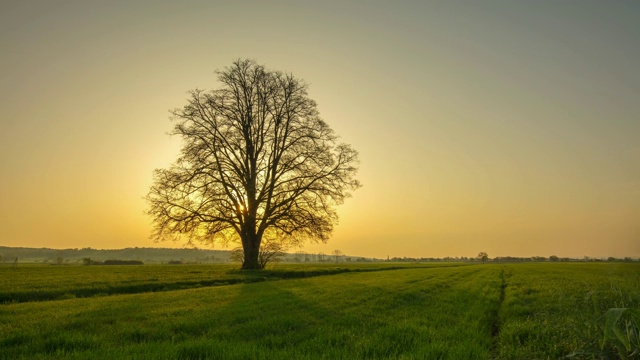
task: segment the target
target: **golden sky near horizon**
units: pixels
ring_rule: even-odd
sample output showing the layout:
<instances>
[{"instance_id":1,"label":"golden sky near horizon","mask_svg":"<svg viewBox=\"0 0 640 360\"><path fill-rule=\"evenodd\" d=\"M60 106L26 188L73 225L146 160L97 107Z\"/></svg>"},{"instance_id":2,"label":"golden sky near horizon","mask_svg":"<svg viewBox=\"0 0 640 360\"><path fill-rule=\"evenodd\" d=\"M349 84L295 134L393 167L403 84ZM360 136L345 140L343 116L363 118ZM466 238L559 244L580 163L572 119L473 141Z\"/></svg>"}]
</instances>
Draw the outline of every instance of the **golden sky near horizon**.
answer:
<instances>
[{"instance_id":1,"label":"golden sky near horizon","mask_svg":"<svg viewBox=\"0 0 640 360\"><path fill-rule=\"evenodd\" d=\"M218 87L214 72L238 58L251 58L272 69L287 71L310 83L309 96L318 102L319 112L341 138L360 152L361 165L358 178L365 185L339 208L340 222L328 244L308 245L302 250L328 253L337 248L348 255L418 257L474 256L481 250L493 256L640 256L640 3L633 1L397 1L25 1L0 1L0 245L63 248L181 247L172 243L154 243L148 239L151 221L143 212L153 169L168 166L176 157L181 142L165 134L173 127L167 110L185 105L188 89Z\"/></svg>"}]
</instances>

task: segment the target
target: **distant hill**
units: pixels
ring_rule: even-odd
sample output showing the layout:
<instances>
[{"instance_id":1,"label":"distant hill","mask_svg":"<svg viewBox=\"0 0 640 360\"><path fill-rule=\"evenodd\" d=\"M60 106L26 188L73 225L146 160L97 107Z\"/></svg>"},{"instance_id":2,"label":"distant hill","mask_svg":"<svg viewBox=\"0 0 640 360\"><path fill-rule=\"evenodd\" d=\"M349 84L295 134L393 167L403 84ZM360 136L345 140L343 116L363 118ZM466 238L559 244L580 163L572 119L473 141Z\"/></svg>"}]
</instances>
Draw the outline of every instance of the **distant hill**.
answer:
<instances>
[{"instance_id":1,"label":"distant hill","mask_svg":"<svg viewBox=\"0 0 640 360\"><path fill-rule=\"evenodd\" d=\"M165 263L171 261L181 261L187 263L226 263L230 262L230 252L225 250L185 249L159 248L137 248L139 247L120 249L94 249L90 248L72 249L33 248L21 247L10 247L0 246L0 261L5 263L10 262L14 262L17 257L20 263L26 262L33 263L55 263L61 260L64 263L81 263L83 258L90 258L95 261L116 260L139 260L145 263Z\"/></svg>"},{"instance_id":2,"label":"distant hill","mask_svg":"<svg viewBox=\"0 0 640 360\"><path fill-rule=\"evenodd\" d=\"M102 262L109 260L139 260L146 264L175 262L190 263L231 263L229 250L186 249L164 248L149 248L99 249L88 248L64 249L13 247L0 246L0 264L13 263L17 257L19 263L52 263L75 264L82 263L84 258L89 258L93 261ZM352 261L359 262L376 260L368 258L354 256L340 255L313 254L300 251L299 252L286 254L283 260L287 262L348 262Z\"/></svg>"},{"instance_id":3,"label":"distant hill","mask_svg":"<svg viewBox=\"0 0 640 360\"><path fill-rule=\"evenodd\" d=\"M83 263L83 259L88 258L96 262L103 262L107 260L138 260L146 264L176 262L187 263L231 263L230 250L156 248L95 249L91 248L62 249L15 247L0 246L0 264L11 264L18 258L18 263L51 263L76 264ZM283 258L283 262L358 262L385 261L380 259L346 255L330 255L322 253L308 253L299 251L295 253L289 253ZM492 258L489 262L509 263L522 262L551 262L618 261L631 262L640 260L628 257L622 258L572 258L552 256L548 257L513 257L508 256ZM394 257L386 260L393 262L472 262L479 260L472 258L462 257L426 258Z\"/></svg>"}]
</instances>

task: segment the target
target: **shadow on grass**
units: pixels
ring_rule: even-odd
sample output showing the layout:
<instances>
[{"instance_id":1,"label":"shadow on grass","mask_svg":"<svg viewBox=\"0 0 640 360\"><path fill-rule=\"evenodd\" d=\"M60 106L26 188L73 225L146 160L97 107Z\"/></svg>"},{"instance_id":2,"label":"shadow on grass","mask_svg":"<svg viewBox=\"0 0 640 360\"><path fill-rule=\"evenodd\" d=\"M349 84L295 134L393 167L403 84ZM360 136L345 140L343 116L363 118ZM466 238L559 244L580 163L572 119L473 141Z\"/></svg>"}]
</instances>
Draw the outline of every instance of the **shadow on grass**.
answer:
<instances>
[{"instance_id":1,"label":"shadow on grass","mask_svg":"<svg viewBox=\"0 0 640 360\"><path fill-rule=\"evenodd\" d=\"M334 268L303 270L288 270L280 269L258 270L232 270L228 272L228 277L219 279L188 281L181 281L166 283L147 282L135 284L120 283L116 285L100 286L62 290L55 289L11 292L0 292L0 304L39 301L46 301L114 295L131 294L150 292L160 292L205 287L210 287L253 283L267 281L282 280L334 275L350 272L371 272L397 270L416 267L391 266L378 268L344 268L340 267Z\"/></svg>"}]
</instances>

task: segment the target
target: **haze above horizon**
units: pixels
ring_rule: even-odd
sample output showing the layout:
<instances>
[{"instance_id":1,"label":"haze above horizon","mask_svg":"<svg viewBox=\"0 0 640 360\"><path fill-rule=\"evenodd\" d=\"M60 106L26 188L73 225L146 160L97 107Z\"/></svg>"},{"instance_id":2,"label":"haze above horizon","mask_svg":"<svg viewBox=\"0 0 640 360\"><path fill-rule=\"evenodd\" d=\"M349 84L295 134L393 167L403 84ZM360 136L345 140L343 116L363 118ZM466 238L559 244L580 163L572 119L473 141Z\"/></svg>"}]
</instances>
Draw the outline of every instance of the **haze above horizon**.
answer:
<instances>
[{"instance_id":1,"label":"haze above horizon","mask_svg":"<svg viewBox=\"0 0 640 360\"><path fill-rule=\"evenodd\" d=\"M155 243L148 239L151 227L143 197L148 191L153 169L169 166L177 157L180 141L165 134L173 127L167 110L185 105L188 89L218 87L214 71L230 65L236 58L251 58L271 69L286 71L310 83L309 96L317 101L320 114L342 139L360 152L361 165L358 179L365 185L339 208L340 221L329 243L304 246L303 251L330 253L334 248L353 255L382 258L472 256L483 250L492 256L640 257L640 23L640 3L631 1L531 2L340 2L235 2L223 4L196 1L162 2L8 1L0 4L0 118L3 124L0 133L0 245L61 248L179 247L183 244Z\"/></svg>"}]
</instances>

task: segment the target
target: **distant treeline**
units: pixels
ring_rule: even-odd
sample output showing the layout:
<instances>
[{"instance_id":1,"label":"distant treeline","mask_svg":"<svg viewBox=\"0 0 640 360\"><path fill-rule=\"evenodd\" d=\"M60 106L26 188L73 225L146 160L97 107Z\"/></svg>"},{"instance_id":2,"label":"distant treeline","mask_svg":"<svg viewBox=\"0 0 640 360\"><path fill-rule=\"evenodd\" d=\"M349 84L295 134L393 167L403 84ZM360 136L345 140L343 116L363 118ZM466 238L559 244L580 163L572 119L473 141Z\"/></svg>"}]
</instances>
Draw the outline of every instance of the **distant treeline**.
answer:
<instances>
[{"instance_id":1,"label":"distant treeline","mask_svg":"<svg viewBox=\"0 0 640 360\"><path fill-rule=\"evenodd\" d=\"M60 265L67 264L85 264L85 259L89 259L92 265L108 265L108 261L136 261L136 266L145 263L185 264L194 263L228 263L232 262L229 250L213 250L192 248L188 249L154 248L96 249L90 248L60 249L42 248L10 247L0 246L0 263L13 263L17 258L20 263L47 263ZM396 262L479 262L478 258L470 257L445 257L441 258L429 257L394 257L385 259L387 260L346 255L337 250L338 254L308 253L301 251L287 254L281 261L294 263L303 262L379 262L383 261ZM560 257L553 255L548 257L537 256L529 257L510 257L512 256L490 258L488 262L560 262L609 261L627 262L640 261L629 257L621 258L594 258L590 257L576 258Z\"/></svg>"},{"instance_id":2,"label":"distant treeline","mask_svg":"<svg viewBox=\"0 0 640 360\"><path fill-rule=\"evenodd\" d=\"M553 255L549 257L536 256L532 257L513 257L509 256L501 257L496 257L488 260L488 262L503 263L545 262L615 262L636 262L640 260L629 257L619 258L612 257L604 258L595 258L586 256L582 258L559 257ZM393 257L386 260L392 262L481 262L478 258L458 257L430 258Z\"/></svg>"},{"instance_id":3,"label":"distant treeline","mask_svg":"<svg viewBox=\"0 0 640 360\"><path fill-rule=\"evenodd\" d=\"M144 265L143 261L137 260L115 260L95 261L91 260L93 259L88 258L84 258L83 260L83 264L86 265Z\"/></svg>"},{"instance_id":4,"label":"distant treeline","mask_svg":"<svg viewBox=\"0 0 640 360\"><path fill-rule=\"evenodd\" d=\"M30 262L60 264L75 264L84 263L84 259L91 259L93 265L100 263L104 264L108 261L115 259L128 259L146 263L166 263L170 261L180 261L184 263L226 263L230 261L229 251L223 250L185 249L155 248L149 248L101 249L86 248L66 249L11 247L0 246L0 263L14 262L17 257L20 262Z\"/></svg>"},{"instance_id":5,"label":"distant treeline","mask_svg":"<svg viewBox=\"0 0 640 360\"><path fill-rule=\"evenodd\" d=\"M13 263L16 258L22 263L40 263L60 265L71 264L87 264L86 259L89 259L90 265L106 265L105 262L115 259L130 259L146 263L185 264L228 263L232 262L230 250L213 250L192 248L188 249L151 248L99 249L88 248L61 249L15 247L8 247L0 246L0 263ZM318 253L317 254L298 251L299 252L286 254L282 260L284 262L361 262L382 261L377 259L353 256Z\"/></svg>"},{"instance_id":6,"label":"distant treeline","mask_svg":"<svg viewBox=\"0 0 640 360\"><path fill-rule=\"evenodd\" d=\"M613 257L603 258L595 258L586 256L582 258L575 258L552 256L548 258L544 257L510 257L496 257L490 261L497 262L546 262L544 261L553 262L602 262L606 261L611 262L631 262L640 261L640 259L635 259L630 257L618 258Z\"/></svg>"}]
</instances>

